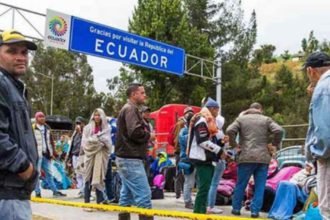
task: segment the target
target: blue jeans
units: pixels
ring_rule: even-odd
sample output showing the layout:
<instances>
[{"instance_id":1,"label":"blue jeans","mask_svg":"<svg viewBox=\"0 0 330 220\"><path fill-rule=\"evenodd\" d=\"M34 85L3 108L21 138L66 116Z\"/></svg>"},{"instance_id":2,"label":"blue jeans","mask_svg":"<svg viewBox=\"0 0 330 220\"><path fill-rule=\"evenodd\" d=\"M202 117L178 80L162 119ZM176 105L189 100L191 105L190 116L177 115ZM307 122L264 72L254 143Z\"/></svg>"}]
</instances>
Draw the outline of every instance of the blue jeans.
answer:
<instances>
[{"instance_id":1,"label":"blue jeans","mask_svg":"<svg viewBox=\"0 0 330 220\"><path fill-rule=\"evenodd\" d=\"M32 220L32 212L30 202L29 200L16 200L12 199L14 200L0 200L0 219L13 220Z\"/></svg>"},{"instance_id":2,"label":"blue jeans","mask_svg":"<svg viewBox=\"0 0 330 220\"><path fill-rule=\"evenodd\" d=\"M54 192L58 191L58 190L55 184L51 169L51 160L48 159L44 157L38 159L38 165L37 170L38 168L39 177L40 177L41 172L41 168L45 173L45 180L52 191ZM40 194L41 192L40 186L40 182L39 178L38 179L35 189L36 194Z\"/></svg>"},{"instance_id":3,"label":"blue jeans","mask_svg":"<svg viewBox=\"0 0 330 220\"><path fill-rule=\"evenodd\" d=\"M255 184L254 189L254 195L251 204L251 213L259 213L260 210L263 204L263 198L264 192L267 176L268 168L268 164L256 163L242 163L238 165L238 178L236 186L234 192L232 206L234 210L240 210L242 206L242 202L244 197L245 190L251 176L253 175Z\"/></svg>"},{"instance_id":4,"label":"blue jeans","mask_svg":"<svg viewBox=\"0 0 330 220\"><path fill-rule=\"evenodd\" d=\"M128 159L116 157L117 170L119 174L122 181L122 185L120 194L119 205L122 206L128 206L135 205L141 208L152 208L151 201L151 192L145 170L144 164L142 160L138 159Z\"/></svg>"},{"instance_id":5,"label":"blue jeans","mask_svg":"<svg viewBox=\"0 0 330 220\"><path fill-rule=\"evenodd\" d=\"M281 181L278 186L276 192L274 201L268 215L269 218L274 219L288 220L291 219L292 215L297 203L297 201L299 201L304 204L308 196L297 184L289 182L290 181Z\"/></svg>"},{"instance_id":6,"label":"blue jeans","mask_svg":"<svg viewBox=\"0 0 330 220\"><path fill-rule=\"evenodd\" d=\"M219 161L216 165L213 176L209 191L208 196L208 207L213 208L215 205L217 192L217 188L220 180L223 174L225 167L225 161L223 160L219 160Z\"/></svg>"}]
</instances>

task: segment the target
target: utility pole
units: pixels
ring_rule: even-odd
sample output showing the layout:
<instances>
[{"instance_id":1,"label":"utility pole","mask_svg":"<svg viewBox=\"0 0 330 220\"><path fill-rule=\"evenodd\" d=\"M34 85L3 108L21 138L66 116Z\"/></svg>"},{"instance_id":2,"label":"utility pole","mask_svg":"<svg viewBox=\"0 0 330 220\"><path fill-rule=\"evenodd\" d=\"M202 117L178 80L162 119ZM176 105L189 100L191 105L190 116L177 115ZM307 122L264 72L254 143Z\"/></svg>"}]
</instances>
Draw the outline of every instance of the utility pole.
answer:
<instances>
[{"instance_id":1,"label":"utility pole","mask_svg":"<svg viewBox=\"0 0 330 220\"><path fill-rule=\"evenodd\" d=\"M220 107L221 110L222 101L221 96L222 95L221 92L221 82L222 84L221 79L222 75L221 64L221 60L222 59L218 58L216 64L217 62L216 68L217 66L216 71L216 101L219 103Z\"/></svg>"},{"instance_id":2,"label":"utility pole","mask_svg":"<svg viewBox=\"0 0 330 220\"><path fill-rule=\"evenodd\" d=\"M51 79L51 98L50 111L50 115L54 114L53 113L53 103L54 87L54 76L51 72L51 70L49 70L49 75L52 75L50 76L37 72L35 73L45 77L49 79Z\"/></svg>"},{"instance_id":3,"label":"utility pole","mask_svg":"<svg viewBox=\"0 0 330 220\"><path fill-rule=\"evenodd\" d=\"M55 75L51 74L51 71L48 72L50 72L51 76L51 106L50 115L53 115L53 102L54 88L54 76Z\"/></svg>"}]
</instances>

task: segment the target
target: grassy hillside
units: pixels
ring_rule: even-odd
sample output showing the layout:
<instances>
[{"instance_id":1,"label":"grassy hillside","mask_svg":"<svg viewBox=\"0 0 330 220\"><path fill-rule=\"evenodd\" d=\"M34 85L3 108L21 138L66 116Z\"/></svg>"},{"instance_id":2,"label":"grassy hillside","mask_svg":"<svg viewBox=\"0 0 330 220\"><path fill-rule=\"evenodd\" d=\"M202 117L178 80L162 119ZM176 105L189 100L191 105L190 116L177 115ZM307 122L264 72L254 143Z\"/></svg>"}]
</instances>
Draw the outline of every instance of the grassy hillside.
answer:
<instances>
[{"instance_id":1,"label":"grassy hillside","mask_svg":"<svg viewBox=\"0 0 330 220\"><path fill-rule=\"evenodd\" d=\"M293 74L295 76L301 77L303 73L301 70L301 67L303 63L300 61L293 61L289 60L291 61L284 61L286 62L280 61L276 63L266 64L262 64L262 65L259 70L261 74L267 76L268 80L269 79L272 83L275 75L275 74L280 68L283 64L287 66Z\"/></svg>"}]
</instances>

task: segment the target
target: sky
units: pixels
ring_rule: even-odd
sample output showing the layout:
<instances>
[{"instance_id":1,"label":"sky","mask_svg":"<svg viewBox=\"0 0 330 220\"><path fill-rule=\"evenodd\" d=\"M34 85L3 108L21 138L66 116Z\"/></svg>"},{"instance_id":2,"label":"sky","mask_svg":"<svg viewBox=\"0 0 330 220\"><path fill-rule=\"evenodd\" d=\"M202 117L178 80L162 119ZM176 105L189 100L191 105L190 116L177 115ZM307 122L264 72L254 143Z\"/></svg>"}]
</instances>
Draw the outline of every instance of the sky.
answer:
<instances>
[{"instance_id":1,"label":"sky","mask_svg":"<svg viewBox=\"0 0 330 220\"><path fill-rule=\"evenodd\" d=\"M248 20L253 9L256 10L257 18L257 43L255 47L265 44L273 44L278 49L274 52L278 55L289 49L291 54L298 52L301 48L301 40L307 37L312 29L316 38L321 41L325 39L329 40L330 34L330 17L329 13L330 1L323 0L242 0L242 7L245 13L245 19ZM78 1L62 0L58 0L54 1L50 0L0 0L0 2L18 7L45 14L47 8L64 13L93 21L126 31L128 26L128 21L131 17L138 0L82 0ZM106 80L118 75L121 63L96 57L88 56L88 62L92 66L94 79L95 87L98 92L108 92L106 85ZM27 35L32 36L40 37L35 30L29 26L19 14L15 13L15 28ZM24 16L36 27L39 32L44 33L45 21L44 17L24 13ZM0 17L0 29L7 29L12 27L12 10ZM9 8L1 5L0 5L0 15ZM220 2L220 0L214 0L214 2Z\"/></svg>"}]
</instances>

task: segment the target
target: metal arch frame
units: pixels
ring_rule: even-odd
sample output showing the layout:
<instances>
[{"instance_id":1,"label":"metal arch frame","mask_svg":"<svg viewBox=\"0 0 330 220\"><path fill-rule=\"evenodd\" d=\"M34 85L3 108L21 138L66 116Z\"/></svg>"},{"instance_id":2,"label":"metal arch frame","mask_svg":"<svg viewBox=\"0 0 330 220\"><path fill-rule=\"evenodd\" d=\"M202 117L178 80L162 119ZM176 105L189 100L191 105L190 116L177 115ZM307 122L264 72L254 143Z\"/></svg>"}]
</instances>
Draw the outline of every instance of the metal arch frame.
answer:
<instances>
[{"instance_id":1,"label":"metal arch frame","mask_svg":"<svg viewBox=\"0 0 330 220\"><path fill-rule=\"evenodd\" d=\"M216 85L216 98L221 108L221 63L220 59L213 61L205 59L195 56L188 54L186 54L185 59L185 67L184 74L202 78L213 81ZM0 14L0 17L6 14L10 11L12 11L12 29L15 29L15 16L16 12L28 23L41 38L25 35L26 37L30 39L43 41L43 36L33 24L26 18L22 12L26 12L32 14L44 17L46 17L46 14L41 13L22 8L0 2L0 4L9 8ZM3 32L5 30L0 29L0 32ZM200 71L196 72L196 70L197 69Z\"/></svg>"},{"instance_id":2,"label":"metal arch frame","mask_svg":"<svg viewBox=\"0 0 330 220\"><path fill-rule=\"evenodd\" d=\"M42 40L43 36L44 38L43 34L38 31L38 30L28 19L22 12L26 12L32 14L44 17L47 15L37 12L29 10L11 5L4 3L0 3L0 4L9 8L0 14L0 17L6 14L11 11L12 11L12 21L11 28L14 29L15 29L15 15L17 14L24 19L30 27L34 28L33 29L41 38L30 36L25 36L31 39L38 40ZM2 32L4 31L0 29L1 33Z\"/></svg>"},{"instance_id":3,"label":"metal arch frame","mask_svg":"<svg viewBox=\"0 0 330 220\"><path fill-rule=\"evenodd\" d=\"M221 100L222 102L221 95L221 85L222 81L221 80L222 78L221 63L220 59L213 61L205 59L195 56L188 54L186 54L185 61L185 69L184 74L189 75L213 81L216 85L216 99L219 104L221 109ZM199 69L199 72L195 73L196 69Z\"/></svg>"}]
</instances>

